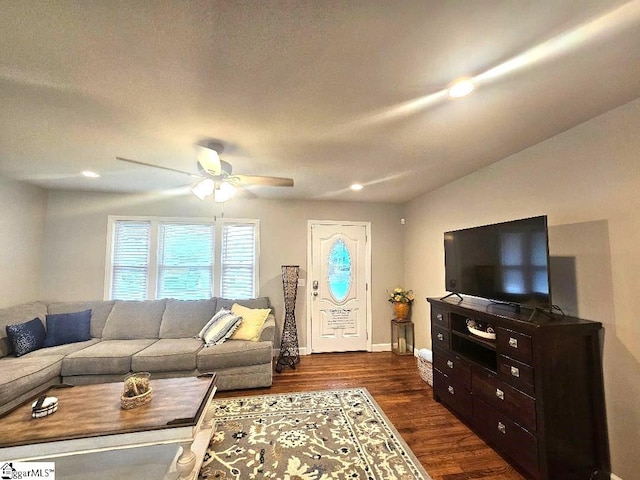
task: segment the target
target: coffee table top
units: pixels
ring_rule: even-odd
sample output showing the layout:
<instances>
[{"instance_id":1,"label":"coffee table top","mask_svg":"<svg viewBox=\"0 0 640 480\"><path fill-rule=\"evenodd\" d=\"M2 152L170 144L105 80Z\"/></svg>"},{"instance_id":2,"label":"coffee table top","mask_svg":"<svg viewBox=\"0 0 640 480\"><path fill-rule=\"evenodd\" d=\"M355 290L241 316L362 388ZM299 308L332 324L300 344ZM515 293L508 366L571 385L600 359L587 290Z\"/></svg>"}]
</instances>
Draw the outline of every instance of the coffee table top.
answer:
<instances>
[{"instance_id":1,"label":"coffee table top","mask_svg":"<svg viewBox=\"0 0 640 480\"><path fill-rule=\"evenodd\" d=\"M123 382L67 387L52 387L46 395L58 397L59 405L57 412L44 418L31 419L31 400L0 419L0 427L2 434L0 441L0 448L31 445L49 442L61 442L65 441L143 432L156 432L195 426L200 420L215 387L216 374L204 377L186 377L151 380L153 391L153 398L148 404L129 410L121 410L120 399L123 389Z\"/></svg>"}]
</instances>

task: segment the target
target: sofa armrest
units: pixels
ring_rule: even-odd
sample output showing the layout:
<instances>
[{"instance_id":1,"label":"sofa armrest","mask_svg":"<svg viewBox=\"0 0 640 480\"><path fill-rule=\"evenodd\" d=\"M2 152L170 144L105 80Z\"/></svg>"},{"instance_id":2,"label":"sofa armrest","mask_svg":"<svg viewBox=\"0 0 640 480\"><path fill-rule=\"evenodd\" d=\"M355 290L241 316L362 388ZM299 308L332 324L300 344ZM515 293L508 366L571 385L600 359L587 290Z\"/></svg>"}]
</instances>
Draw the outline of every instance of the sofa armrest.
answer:
<instances>
[{"instance_id":1,"label":"sofa armrest","mask_svg":"<svg viewBox=\"0 0 640 480\"><path fill-rule=\"evenodd\" d=\"M273 343L275 338L275 329L276 325L275 321L275 317L273 314L269 314L262 327L260 331L258 341L269 341Z\"/></svg>"}]
</instances>

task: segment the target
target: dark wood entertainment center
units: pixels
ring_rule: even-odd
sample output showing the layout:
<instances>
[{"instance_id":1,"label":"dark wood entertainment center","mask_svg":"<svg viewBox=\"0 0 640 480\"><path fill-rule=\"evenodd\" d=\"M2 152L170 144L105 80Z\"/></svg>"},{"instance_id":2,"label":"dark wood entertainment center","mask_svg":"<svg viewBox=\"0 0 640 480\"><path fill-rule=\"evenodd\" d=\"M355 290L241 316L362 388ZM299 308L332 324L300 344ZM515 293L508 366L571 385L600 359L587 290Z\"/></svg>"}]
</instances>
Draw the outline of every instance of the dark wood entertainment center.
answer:
<instances>
[{"instance_id":1,"label":"dark wood entertainment center","mask_svg":"<svg viewBox=\"0 0 640 480\"><path fill-rule=\"evenodd\" d=\"M554 314L552 319L544 313L515 313L514 307L466 297L462 300L450 297L443 299L430 298L434 377L434 398L447 407L529 478L537 480L602 480L611 478L600 342L602 323ZM470 333L467 328L467 319L493 325L496 339L486 339Z\"/></svg>"}]
</instances>

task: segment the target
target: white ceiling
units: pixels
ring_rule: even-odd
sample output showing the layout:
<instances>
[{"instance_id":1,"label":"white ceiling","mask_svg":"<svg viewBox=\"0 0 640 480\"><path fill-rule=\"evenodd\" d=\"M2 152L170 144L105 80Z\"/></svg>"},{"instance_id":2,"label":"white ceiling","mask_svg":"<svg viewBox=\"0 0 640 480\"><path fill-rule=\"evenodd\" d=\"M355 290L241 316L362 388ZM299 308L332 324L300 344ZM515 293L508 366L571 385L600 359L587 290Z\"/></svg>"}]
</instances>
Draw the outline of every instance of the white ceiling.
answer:
<instances>
[{"instance_id":1,"label":"white ceiling","mask_svg":"<svg viewBox=\"0 0 640 480\"><path fill-rule=\"evenodd\" d=\"M195 144L207 138L220 139L226 146L222 158L232 163L236 173L293 177L295 188L254 187L258 197L397 202L406 201L510 155L640 96L640 0L628 2L617 0L493 0L189 1L0 1L0 174L48 188L112 191L164 190L189 183L189 177L115 161L118 156L195 172ZM476 77L477 90L468 98L449 100L442 92L451 81L462 76ZM79 175L86 168L103 174L93 181ZM356 181L367 186L360 192L351 192L347 186Z\"/></svg>"}]
</instances>

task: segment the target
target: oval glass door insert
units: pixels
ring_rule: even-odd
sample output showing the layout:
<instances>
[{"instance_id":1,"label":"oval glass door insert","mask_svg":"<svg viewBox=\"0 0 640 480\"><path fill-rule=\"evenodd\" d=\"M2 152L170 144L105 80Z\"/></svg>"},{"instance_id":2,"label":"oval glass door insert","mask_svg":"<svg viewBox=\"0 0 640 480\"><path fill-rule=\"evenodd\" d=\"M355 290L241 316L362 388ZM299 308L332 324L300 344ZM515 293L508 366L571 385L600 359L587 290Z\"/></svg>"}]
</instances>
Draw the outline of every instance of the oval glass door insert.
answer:
<instances>
[{"instance_id":1,"label":"oval glass door insert","mask_svg":"<svg viewBox=\"0 0 640 480\"><path fill-rule=\"evenodd\" d=\"M339 303L346 299L350 289L352 281L352 262L349 250L345 243L342 239L337 239L332 246L329 252L328 259L328 278L329 290L334 300Z\"/></svg>"}]
</instances>

